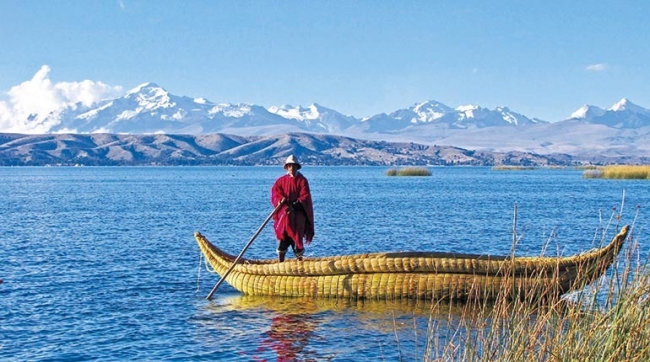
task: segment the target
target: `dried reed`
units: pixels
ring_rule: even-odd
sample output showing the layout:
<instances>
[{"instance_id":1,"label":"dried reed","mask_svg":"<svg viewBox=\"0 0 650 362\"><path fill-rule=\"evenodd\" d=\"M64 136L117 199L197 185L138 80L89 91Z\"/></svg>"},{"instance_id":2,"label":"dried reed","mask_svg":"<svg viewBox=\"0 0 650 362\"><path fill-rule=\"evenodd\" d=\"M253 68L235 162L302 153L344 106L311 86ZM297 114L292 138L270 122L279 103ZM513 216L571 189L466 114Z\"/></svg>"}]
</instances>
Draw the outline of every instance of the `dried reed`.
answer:
<instances>
[{"instance_id":1,"label":"dried reed","mask_svg":"<svg viewBox=\"0 0 650 362\"><path fill-rule=\"evenodd\" d=\"M421 167L406 167L408 168L396 169L389 169L386 174L389 176L431 176L432 173L429 169Z\"/></svg>"},{"instance_id":2,"label":"dried reed","mask_svg":"<svg viewBox=\"0 0 650 362\"><path fill-rule=\"evenodd\" d=\"M463 304L460 315L450 315L446 321L434 318L430 319L427 342L424 354L424 361L521 361L525 360L550 361L650 361L650 275L647 262L641 263L638 259L638 239L628 248L629 252L619 266L614 265L612 274L586 289L558 300L542 301L525 298L521 300L510 300L502 298L493 303L473 301ZM441 306L435 303L432 307L432 316Z\"/></svg>"},{"instance_id":3,"label":"dried reed","mask_svg":"<svg viewBox=\"0 0 650 362\"><path fill-rule=\"evenodd\" d=\"M524 166L504 165L500 165L498 166L493 166L491 170L509 171L515 171L530 170L534 170L538 169L538 167L530 166Z\"/></svg>"},{"instance_id":4,"label":"dried reed","mask_svg":"<svg viewBox=\"0 0 650 362\"><path fill-rule=\"evenodd\" d=\"M599 166L595 165L582 165L578 166L573 167L577 170L594 170L599 168Z\"/></svg>"},{"instance_id":5,"label":"dried reed","mask_svg":"<svg viewBox=\"0 0 650 362\"><path fill-rule=\"evenodd\" d=\"M599 167L597 169L587 170L583 173L583 177L588 178L597 178L620 179L650 179L650 165L612 165Z\"/></svg>"}]
</instances>

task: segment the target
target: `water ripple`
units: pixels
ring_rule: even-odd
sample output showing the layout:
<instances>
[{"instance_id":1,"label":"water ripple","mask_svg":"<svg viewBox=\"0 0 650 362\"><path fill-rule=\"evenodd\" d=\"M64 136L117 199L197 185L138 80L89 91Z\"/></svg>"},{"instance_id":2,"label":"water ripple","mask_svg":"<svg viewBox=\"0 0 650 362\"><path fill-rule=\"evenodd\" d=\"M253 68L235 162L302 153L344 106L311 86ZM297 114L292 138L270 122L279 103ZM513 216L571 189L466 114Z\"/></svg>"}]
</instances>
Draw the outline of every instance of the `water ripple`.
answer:
<instances>
[{"instance_id":1,"label":"water ripple","mask_svg":"<svg viewBox=\"0 0 650 362\"><path fill-rule=\"evenodd\" d=\"M273 300L244 297L225 284L211 302L204 299L218 277L203 270L197 292L199 252L191 233L197 229L229 252L237 254L270 211L269 187L279 174L277 168L254 167L104 168L24 168L4 168L0 173L0 295L0 360L167 360L174 361L227 359L280 360L284 357L308 360L421 359L431 305L337 301ZM522 255L538 255L554 232L549 250L565 255L583 251L598 243L592 238L600 224L599 212L607 219L613 207L620 208L622 189L626 189L627 205L640 205L637 230L648 230L646 210L650 197L646 181L585 180L572 170L501 173L485 168L434 168L431 178L388 178L383 168L305 168L314 194L317 236L306 252L310 256L404 250L459 251L482 254L506 254L511 248L514 203L518 206L518 231L524 235L516 251ZM246 254L252 258L274 258L276 241L270 228L264 230ZM634 207L627 207L621 222L631 223ZM647 243L640 252L647 256Z\"/></svg>"}]
</instances>

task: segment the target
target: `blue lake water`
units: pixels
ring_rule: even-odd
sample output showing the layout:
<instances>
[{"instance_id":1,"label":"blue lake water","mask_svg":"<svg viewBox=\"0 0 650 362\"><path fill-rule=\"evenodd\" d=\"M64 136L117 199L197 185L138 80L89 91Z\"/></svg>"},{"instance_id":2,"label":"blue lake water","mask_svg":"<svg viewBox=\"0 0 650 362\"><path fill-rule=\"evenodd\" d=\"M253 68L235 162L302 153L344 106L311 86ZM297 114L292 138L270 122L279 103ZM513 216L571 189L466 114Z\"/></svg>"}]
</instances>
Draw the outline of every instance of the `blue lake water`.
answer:
<instances>
[{"instance_id":1,"label":"blue lake water","mask_svg":"<svg viewBox=\"0 0 650 362\"><path fill-rule=\"evenodd\" d=\"M423 357L430 309L406 303L254 298L242 296L225 283L210 302L204 299L219 278L200 264L199 251L192 234L196 229L225 250L237 255L270 212L269 189L283 170L279 167L40 167L0 168L0 312L0 360L223 360L417 360ZM449 251L486 254L508 254L512 246L512 231L516 204L517 232L522 237L515 252L519 255L570 255L601 244L600 230L618 213L612 224L634 224L634 237L640 241L642 259L647 258L650 187L649 181L584 179L580 170L564 169L521 171L498 171L482 167L432 167L432 177L386 177L387 167L308 167L302 169L310 182L315 205L316 237L305 255L312 256L405 250ZM275 241L270 224L259 236L245 255L250 258L275 258ZM609 242L615 227L611 226L606 238Z\"/></svg>"}]
</instances>

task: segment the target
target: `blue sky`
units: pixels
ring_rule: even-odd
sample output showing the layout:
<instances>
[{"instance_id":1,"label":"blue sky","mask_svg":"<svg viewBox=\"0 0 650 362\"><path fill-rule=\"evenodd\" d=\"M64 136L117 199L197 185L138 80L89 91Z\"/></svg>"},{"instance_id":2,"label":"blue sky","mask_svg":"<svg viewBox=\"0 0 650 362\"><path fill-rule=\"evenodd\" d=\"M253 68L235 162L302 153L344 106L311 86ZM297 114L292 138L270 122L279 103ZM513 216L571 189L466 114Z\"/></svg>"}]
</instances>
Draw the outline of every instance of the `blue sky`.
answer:
<instances>
[{"instance_id":1,"label":"blue sky","mask_svg":"<svg viewBox=\"0 0 650 362\"><path fill-rule=\"evenodd\" d=\"M39 105L39 94L54 103L65 97L82 100L85 95L73 96L72 91L95 89L84 97L99 98L124 92L144 82L155 82L173 94L207 98L213 102L250 103L267 106L287 104L307 106L313 102L359 118L404 108L425 100L436 100L452 107L474 104L490 108L505 106L518 113L550 121L564 120L584 103L608 108L623 97L650 109L650 2L644 1L203 1L127 0L77 1L2 0L0 10L0 112L19 109L21 103ZM43 94L45 85L60 92L55 96ZM39 81L30 83L41 69Z\"/></svg>"}]
</instances>

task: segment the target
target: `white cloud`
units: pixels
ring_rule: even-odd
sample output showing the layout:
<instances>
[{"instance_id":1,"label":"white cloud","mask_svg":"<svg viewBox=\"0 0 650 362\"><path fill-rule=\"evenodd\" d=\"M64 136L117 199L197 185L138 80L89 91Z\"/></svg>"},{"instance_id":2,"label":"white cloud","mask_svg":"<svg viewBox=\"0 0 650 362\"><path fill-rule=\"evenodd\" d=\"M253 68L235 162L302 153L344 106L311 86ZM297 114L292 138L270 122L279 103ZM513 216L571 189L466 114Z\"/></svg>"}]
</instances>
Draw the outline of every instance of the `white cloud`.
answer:
<instances>
[{"instance_id":1,"label":"white cloud","mask_svg":"<svg viewBox=\"0 0 650 362\"><path fill-rule=\"evenodd\" d=\"M602 63L597 63L599 64L595 64L589 65L585 68L587 71L596 72L601 72L607 70L608 66L607 65Z\"/></svg>"},{"instance_id":2,"label":"white cloud","mask_svg":"<svg viewBox=\"0 0 650 362\"><path fill-rule=\"evenodd\" d=\"M50 67L44 64L31 79L13 87L6 93L9 97L9 101L0 101L0 132L29 133L46 133L61 122L59 118L62 111L69 109L75 109L78 105L90 106L102 100L118 96L122 93L122 88L118 86L110 86L101 82L86 80L79 82L65 82L53 83L49 78Z\"/></svg>"}]
</instances>

